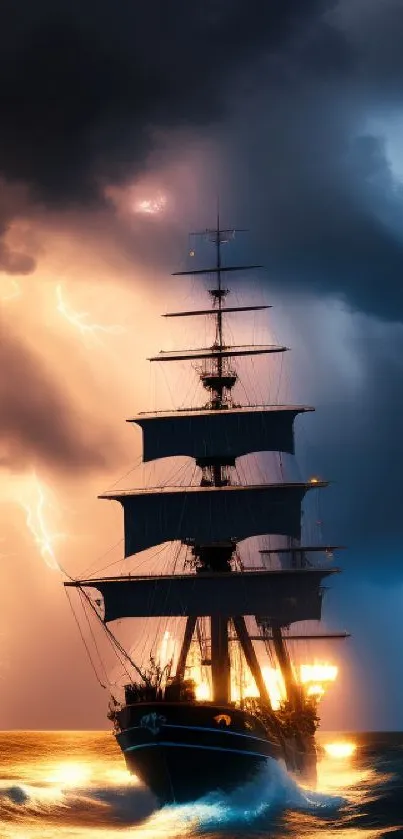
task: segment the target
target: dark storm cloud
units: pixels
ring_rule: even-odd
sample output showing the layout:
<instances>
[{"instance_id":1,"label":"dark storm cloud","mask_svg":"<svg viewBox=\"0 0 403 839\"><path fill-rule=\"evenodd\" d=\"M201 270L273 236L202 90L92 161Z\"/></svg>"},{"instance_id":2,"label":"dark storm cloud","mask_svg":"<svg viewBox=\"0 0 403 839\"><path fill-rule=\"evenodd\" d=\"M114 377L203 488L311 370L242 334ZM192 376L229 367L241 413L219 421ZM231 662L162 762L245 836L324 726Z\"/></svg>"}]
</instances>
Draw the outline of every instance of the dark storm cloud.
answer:
<instances>
[{"instance_id":1,"label":"dark storm cloud","mask_svg":"<svg viewBox=\"0 0 403 839\"><path fill-rule=\"evenodd\" d=\"M36 266L35 259L29 254L15 250L9 246L5 240L10 223L14 217L18 215L26 209L27 203L26 191L20 184L13 186L7 184L0 179L0 272L4 272L8 274L28 274L33 272Z\"/></svg>"},{"instance_id":2,"label":"dark storm cloud","mask_svg":"<svg viewBox=\"0 0 403 839\"><path fill-rule=\"evenodd\" d=\"M93 197L100 180L126 177L133 167L142 163L151 143L151 133L155 129L181 125L199 125L219 117L224 109L223 89L231 74L237 84L241 68L270 46L274 49L323 4L312 0L301 5L300 0L226 0L198 3L187 0L151 0L146 4L123 0L61 0L56 4L46 0L6 0L1 10L0 107L0 171L8 177L25 180L42 199L65 202Z\"/></svg>"},{"instance_id":3,"label":"dark storm cloud","mask_svg":"<svg viewBox=\"0 0 403 839\"><path fill-rule=\"evenodd\" d=\"M313 18L301 37L289 41L279 57L270 55L262 62L260 78L247 106L243 103L223 139L232 158L233 192L232 201L240 206L240 221L245 217L258 236L259 254L270 270L270 283L322 296L328 294L342 298L349 307L391 321L403 321L403 185L392 168L397 164L401 175L403 161L391 156L390 133L396 132L396 119L403 129L401 90L403 83L403 4L392 0L342 0L324 16ZM399 144L395 139L394 157L399 158Z\"/></svg>"},{"instance_id":4,"label":"dark storm cloud","mask_svg":"<svg viewBox=\"0 0 403 839\"><path fill-rule=\"evenodd\" d=\"M310 437L315 436L315 453L311 458L311 467L335 482L326 492L321 503L327 536L348 545L349 551L342 565L353 571L359 569L365 573L387 581L392 573L401 572L401 547L403 519L402 485L401 431L403 419L403 332L390 336L388 332L372 328L368 323L365 329L357 331L357 344L362 372L354 389L337 386L332 401L318 406L317 415L313 421Z\"/></svg>"},{"instance_id":5,"label":"dark storm cloud","mask_svg":"<svg viewBox=\"0 0 403 839\"><path fill-rule=\"evenodd\" d=\"M1 335L0 392L0 467L28 468L40 462L65 471L87 471L105 465L103 451L111 449L105 445L101 446L100 435L85 436L82 428L85 418L73 409L61 389L46 368L42 360L34 351L12 337L3 330Z\"/></svg>"},{"instance_id":6,"label":"dark storm cloud","mask_svg":"<svg viewBox=\"0 0 403 839\"><path fill-rule=\"evenodd\" d=\"M242 183L242 175L236 182L242 202L242 212L252 219L251 225L256 235L259 253L270 272L270 283L319 294L337 294L353 308L390 320L403 320L403 188L393 177L387 157L384 138L361 133L365 121L363 112L346 107L339 113L336 98L323 93L308 101L303 97L290 101L262 120L259 137L251 138L239 130L235 158L240 171L243 158L252 161L247 173L248 181Z\"/></svg>"},{"instance_id":7,"label":"dark storm cloud","mask_svg":"<svg viewBox=\"0 0 403 839\"><path fill-rule=\"evenodd\" d=\"M29 255L16 252L9 248L5 242L0 240L0 271L12 275L22 275L32 273L35 269L35 260ZM1 236L1 227L0 229L0 238Z\"/></svg>"},{"instance_id":8,"label":"dark storm cloud","mask_svg":"<svg viewBox=\"0 0 403 839\"><path fill-rule=\"evenodd\" d=\"M206 126L228 125L231 114L236 114L225 137L226 156L234 161L230 176L248 218L268 245L268 263L282 283L307 285L321 293L337 291L353 306L393 319L403 315L399 281L403 268L403 238L397 225L403 211L403 195L392 180L383 137L372 136L367 123L382 105L399 103L403 66L400 44L403 33L403 8L391 0L341 0L328 2L217 0L201 4L182 0L129 3L124 0L60 0L56 5L48 0L8 2L2 5L0 45L0 174L27 183L36 197L59 208L101 198L106 183L126 178L143 166L149 151L167 129L184 128L196 131ZM252 212L254 205L261 211L255 225Z\"/></svg>"},{"instance_id":9,"label":"dark storm cloud","mask_svg":"<svg viewBox=\"0 0 403 839\"><path fill-rule=\"evenodd\" d=\"M403 9L399 0L340 0L330 16L331 23L343 36L354 52L356 70L359 80L377 90L382 100L395 98L397 102L401 102L401 86L403 82L403 55L401 47L403 20Z\"/></svg>"},{"instance_id":10,"label":"dark storm cloud","mask_svg":"<svg viewBox=\"0 0 403 839\"><path fill-rule=\"evenodd\" d=\"M350 312L335 301L321 302L313 297L299 301L283 299L284 311L291 310L285 324L286 342L292 346L291 363L293 378L292 394L300 401L317 406L315 412L299 419L297 427L297 460L301 469L298 479L316 475L331 482L329 487L308 497L306 525L310 536L325 543L344 544L349 549L338 558L347 573L341 584L346 586L350 575L390 584L402 580L401 546L403 535L402 476L403 378L403 325L386 323L369 316ZM314 523L323 522L319 528Z\"/></svg>"},{"instance_id":11,"label":"dark storm cloud","mask_svg":"<svg viewBox=\"0 0 403 839\"><path fill-rule=\"evenodd\" d=\"M229 191L228 222L247 223L256 234L259 258L269 267L269 284L343 298L347 306L390 321L403 320L403 191L392 172L385 139L390 111L399 107L403 80L403 6L391 0L343 0L338 3L281 2L230 0L221 3L151 2L147 4L86 0L20 2L3 3L2 47L0 61L0 170L9 180L22 179L43 202L61 207L99 198L106 182L127 178L142 165L159 129L210 127L221 139L233 192ZM381 475L387 470L381 454L386 436L391 447L403 418L403 404L395 398L392 412L388 403L401 389L400 365L378 355L378 345L365 345L365 371L372 370L362 408L367 430L356 425L355 405L343 404L343 392L332 417L351 430L342 452L366 451L362 483L357 475L339 508L345 512L349 539L364 529L366 512L377 504L377 490L369 475L370 461ZM380 501L384 511L379 533L386 527L387 509L393 510L393 532L397 535L399 480L397 468ZM397 359L403 347L394 335L390 358ZM376 400L382 381L385 408L382 413ZM374 117L385 131L370 128ZM348 474L351 460L340 457ZM357 516L350 513L357 494ZM326 473L335 474L330 460ZM237 219L229 212L237 206Z\"/></svg>"},{"instance_id":12,"label":"dark storm cloud","mask_svg":"<svg viewBox=\"0 0 403 839\"><path fill-rule=\"evenodd\" d=\"M240 173L233 182L241 208L256 229L271 273L271 281L322 294L338 294L353 308L389 320L403 320L403 188L395 173L389 145L391 131L396 131L396 119L402 120L401 95L403 80L403 5L392 0L342 0L322 21L314 20L305 37L288 44L281 63L270 57L262 66L260 85L245 110L240 109L225 137L234 153L232 171Z\"/></svg>"}]
</instances>

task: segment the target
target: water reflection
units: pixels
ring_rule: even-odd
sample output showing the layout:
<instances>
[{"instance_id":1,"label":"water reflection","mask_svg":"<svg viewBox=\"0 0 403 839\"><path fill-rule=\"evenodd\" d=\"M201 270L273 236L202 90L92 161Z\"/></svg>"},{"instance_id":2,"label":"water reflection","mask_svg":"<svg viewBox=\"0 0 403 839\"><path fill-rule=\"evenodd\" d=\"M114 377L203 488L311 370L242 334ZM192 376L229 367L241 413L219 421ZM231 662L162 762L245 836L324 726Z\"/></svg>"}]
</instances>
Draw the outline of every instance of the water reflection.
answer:
<instances>
[{"instance_id":1,"label":"water reflection","mask_svg":"<svg viewBox=\"0 0 403 839\"><path fill-rule=\"evenodd\" d=\"M355 743L350 741L341 740L336 742L326 743L323 748L326 754L333 758L343 759L351 757L355 752L357 747Z\"/></svg>"},{"instance_id":2,"label":"water reflection","mask_svg":"<svg viewBox=\"0 0 403 839\"><path fill-rule=\"evenodd\" d=\"M128 774L112 736L105 733L43 733L12 733L1 735L0 762L0 839L135 839L189 839L198 835L207 839L260 837L266 839L333 839L336 828L339 839L374 839L396 830L384 820L382 830L366 822L362 807L368 808L378 799L380 785L387 785L389 775L380 773L371 751L367 752L351 738L322 736L322 757L319 767L318 790L306 790L294 781L278 764L272 762L255 782L226 797L216 793L201 801L183 806L170 806L158 811L154 799L138 780Z\"/></svg>"}]
</instances>

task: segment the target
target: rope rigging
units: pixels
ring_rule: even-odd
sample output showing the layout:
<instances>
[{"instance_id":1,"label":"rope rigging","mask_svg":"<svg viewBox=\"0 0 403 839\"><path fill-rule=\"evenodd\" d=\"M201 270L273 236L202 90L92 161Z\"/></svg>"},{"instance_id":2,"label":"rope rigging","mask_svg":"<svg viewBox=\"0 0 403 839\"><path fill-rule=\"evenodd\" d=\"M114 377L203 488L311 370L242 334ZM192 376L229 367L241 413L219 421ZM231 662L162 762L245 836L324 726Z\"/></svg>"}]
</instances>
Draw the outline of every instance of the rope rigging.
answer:
<instances>
[{"instance_id":1,"label":"rope rigging","mask_svg":"<svg viewBox=\"0 0 403 839\"><path fill-rule=\"evenodd\" d=\"M98 672L92 657L91 652L87 643L71 601L67 587L65 589L66 596L80 635L82 641L88 657L92 668L96 678L101 687L106 690L107 686L103 683L98 674Z\"/></svg>"}]
</instances>

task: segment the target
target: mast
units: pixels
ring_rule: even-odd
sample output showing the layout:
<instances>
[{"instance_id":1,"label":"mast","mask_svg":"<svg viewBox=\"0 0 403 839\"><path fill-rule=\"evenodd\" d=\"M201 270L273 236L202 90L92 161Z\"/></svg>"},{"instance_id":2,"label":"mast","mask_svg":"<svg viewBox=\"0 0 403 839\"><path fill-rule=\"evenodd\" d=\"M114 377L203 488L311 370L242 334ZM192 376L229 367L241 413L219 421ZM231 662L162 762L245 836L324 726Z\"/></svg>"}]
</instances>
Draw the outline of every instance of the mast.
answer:
<instances>
[{"instance_id":1,"label":"mast","mask_svg":"<svg viewBox=\"0 0 403 839\"><path fill-rule=\"evenodd\" d=\"M270 626L271 632L271 638L278 663L284 682L287 700L290 706L293 710L297 710L301 708L303 703L303 695L301 687L297 683L293 669L288 649L282 633L282 626L275 621L270 621L265 624L266 631ZM306 554L303 546L301 546L299 541L289 538L288 543L288 547L279 554L281 567L283 563L283 557L289 554L291 561L291 568L303 568L307 567L307 563ZM263 556L267 555L266 551L260 551Z\"/></svg>"},{"instance_id":2,"label":"mast","mask_svg":"<svg viewBox=\"0 0 403 839\"><path fill-rule=\"evenodd\" d=\"M224 408L223 395L224 388L223 365L223 320L222 315L223 299L228 292L222 288L221 253L222 236L230 233L220 229L219 203L217 205L217 220L213 238L216 249L216 287L209 291L217 308L216 315L216 333L213 348L217 355L212 361L213 376L205 375L202 379L204 386L211 390L210 410L219 411ZM228 640L228 617L219 615L210 615L211 643L211 665L213 700L218 703L227 704L231 699L230 662ZM211 550L202 547L194 548L195 555L198 556L200 574L207 569L231 572L230 561L234 547L230 546ZM217 459L210 463L206 461L202 466L201 485L223 487L229 482L224 476L225 461ZM191 618L188 617L180 657L181 663L186 657L186 645L191 629ZM227 378L227 385L235 385L236 377Z\"/></svg>"},{"instance_id":3,"label":"mast","mask_svg":"<svg viewBox=\"0 0 403 839\"><path fill-rule=\"evenodd\" d=\"M201 376L204 386L210 390L211 395L209 408L214 411L221 411L228 407L228 401L224 401L224 387L230 393L236 382L237 377L235 372L228 370L228 375L224 378L223 359L224 344L223 333L223 301L228 293L222 286L222 272L221 247L224 237L233 231L220 228L219 202L217 202L217 218L215 231L207 231L216 248L216 287L210 290L210 294L216 307L216 324L214 350L216 357L212 359L212 374L208 376L208 371ZM210 615L211 637L211 665L213 696L215 702L227 704L231 697L230 662L228 641L229 627L228 616ZM199 561L199 574L206 570L232 572L230 563L235 545L231 544L211 550L202 546L193 549ZM243 617L234 618L235 627L238 620L237 633L245 656L254 676L262 698L269 703L269 699L252 644L249 640ZM219 457L209 462L200 463L202 470L201 485L219 487L227 485L230 481L224 474L225 467L233 464ZM180 657L181 664L186 655L186 645L192 626L188 617Z\"/></svg>"},{"instance_id":4,"label":"mast","mask_svg":"<svg viewBox=\"0 0 403 839\"><path fill-rule=\"evenodd\" d=\"M272 626L272 638L275 651L285 685L287 698L291 706L296 709L300 707L302 698L301 691L296 681L288 651L282 635L281 627L273 621Z\"/></svg>"},{"instance_id":5,"label":"mast","mask_svg":"<svg viewBox=\"0 0 403 839\"><path fill-rule=\"evenodd\" d=\"M218 301L217 324L217 332L219 351L220 354L217 360L218 369L217 370L220 390L217 396L219 400L219 407L222 407L222 357L223 341L222 318L222 304L221 271L221 247L220 230L219 207L218 204L217 213L216 251L217 269L217 290Z\"/></svg>"},{"instance_id":6,"label":"mast","mask_svg":"<svg viewBox=\"0 0 403 839\"><path fill-rule=\"evenodd\" d=\"M228 618L224 616L218 616L210 615L211 637L211 668L213 695L213 701L227 705L231 698L231 679L228 637ZM212 361L215 368L216 380L213 385L211 400L211 409L216 410L223 410L223 334L222 311L223 296L227 293L222 290L221 273L221 237L219 207L218 203L217 208L217 223L215 235L216 255L216 289L209 291L218 307L216 317L216 347L218 351L218 357ZM231 571L229 561L232 553L225 549L216 551L213 564L209 558L211 570L224 566L226 570ZM210 466L211 472L211 482L213 486L222 487L226 482L223 476L223 462L219 460ZM207 564L201 548L199 555L202 571ZM202 485L206 479L202 476ZM205 379L206 385L209 379Z\"/></svg>"},{"instance_id":7,"label":"mast","mask_svg":"<svg viewBox=\"0 0 403 839\"><path fill-rule=\"evenodd\" d=\"M308 406L253 405L233 406L232 392L238 377L231 363L232 358L285 352L288 347L269 345L229 345L225 341L224 320L226 314L270 308L266 306L224 306L229 290L223 287L222 273L263 267L258 265L222 265L221 247L237 230L220 228L220 216L218 207L216 227L193 235L206 236L215 246L215 263L212 267L178 272L174 275L214 274L216 282L209 292L213 304L210 309L166 313L164 317L212 315L215 321L215 337L212 345L198 349L162 352L149 361L191 360L201 363L198 372L202 385L209 393L208 403L202 408L142 414L129 420L143 428L143 461L182 455L192 457L201 471L200 486L169 486L109 493L100 497L118 500L124 509L125 557L165 542L178 540L192 549L194 574L163 576L106 578L71 584L98 588L104 600L104 622L139 616L181 616L187 618L175 679L183 681L189 650L199 617L208 617L210 625L213 702L226 705L231 699L229 644L232 626L259 691L262 703L270 707L270 700L253 643L246 626L244 615L253 615L261 628L271 628L266 640L272 642L286 683L288 696L297 702L299 693L281 629L301 620L319 620L321 615L322 578L339 570L314 567L306 562L292 562L292 567L279 571L264 569L241 573L233 569L232 561L238 542L255 535L280 535L288 538L293 560L307 548L300 547L302 501L307 491L328 485L322 481L251 485L238 485L230 481L238 457L254 452L272 451L294 453L294 421L297 415L314 409Z\"/></svg>"},{"instance_id":8,"label":"mast","mask_svg":"<svg viewBox=\"0 0 403 839\"><path fill-rule=\"evenodd\" d=\"M230 664L228 640L228 617L221 615L210 615L211 635L211 664L213 695L213 701L219 704L227 704L230 700Z\"/></svg>"},{"instance_id":9,"label":"mast","mask_svg":"<svg viewBox=\"0 0 403 839\"><path fill-rule=\"evenodd\" d=\"M194 632L196 628L197 618L193 615L187 617L185 631L177 666L176 675L176 680L182 680L185 674L186 662Z\"/></svg>"}]
</instances>

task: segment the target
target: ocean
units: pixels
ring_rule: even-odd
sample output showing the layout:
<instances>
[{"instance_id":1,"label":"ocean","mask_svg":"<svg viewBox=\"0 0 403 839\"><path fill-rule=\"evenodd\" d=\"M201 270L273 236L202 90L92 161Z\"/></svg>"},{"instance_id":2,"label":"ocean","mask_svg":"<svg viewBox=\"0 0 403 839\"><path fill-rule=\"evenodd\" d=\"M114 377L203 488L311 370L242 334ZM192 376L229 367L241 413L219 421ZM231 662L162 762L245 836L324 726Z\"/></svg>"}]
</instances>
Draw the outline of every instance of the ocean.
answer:
<instances>
[{"instance_id":1,"label":"ocean","mask_svg":"<svg viewBox=\"0 0 403 839\"><path fill-rule=\"evenodd\" d=\"M126 773L124 762L110 732L34 732L0 732L0 839L148 839L189 839L200 836L206 839L297 839L374 839L378 837L403 838L403 733L321 734L319 740L323 748L317 790L309 790L296 783L279 764L270 761L256 780L226 797L217 792L202 800L186 805L174 805L158 810L150 793Z\"/></svg>"}]
</instances>

